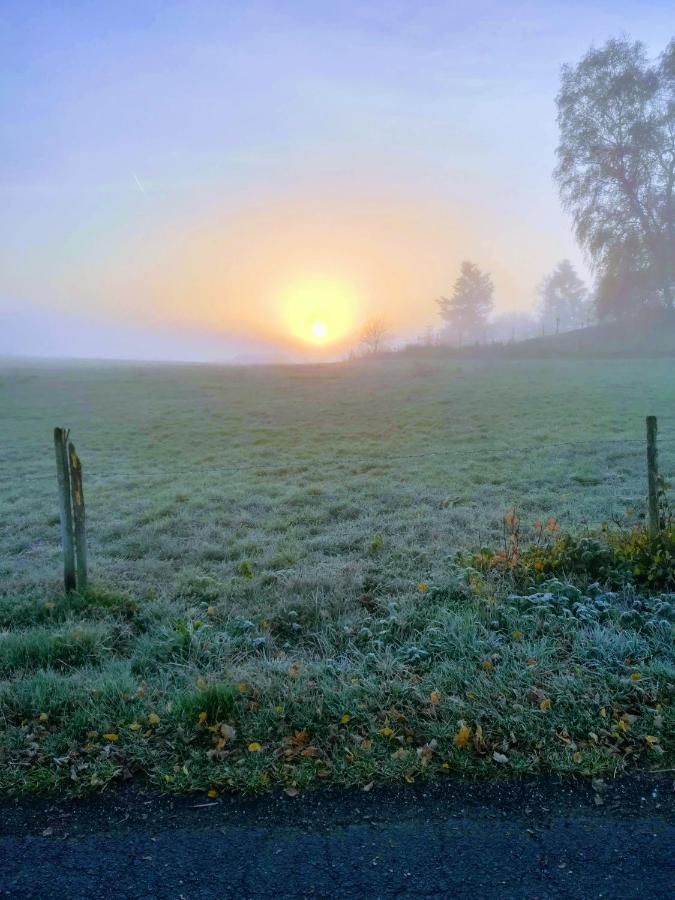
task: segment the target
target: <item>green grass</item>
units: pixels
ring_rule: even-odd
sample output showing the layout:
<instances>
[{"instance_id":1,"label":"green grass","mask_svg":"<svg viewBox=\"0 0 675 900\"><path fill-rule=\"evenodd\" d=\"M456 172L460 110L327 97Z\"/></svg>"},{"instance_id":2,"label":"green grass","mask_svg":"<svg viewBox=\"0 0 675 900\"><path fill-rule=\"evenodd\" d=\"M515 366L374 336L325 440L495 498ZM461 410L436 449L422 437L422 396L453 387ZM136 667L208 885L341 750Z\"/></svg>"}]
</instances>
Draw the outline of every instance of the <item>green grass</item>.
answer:
<instances>
[{"instance_id":1,"label":"green grass","mask_svg":"<svg viewBox=\"0 0 675 900\"><path fill-rule=\"evenodd\" d=\"M138 773L174 789L299 787L323 779L346 784L447 772L613 772L628 766L672 766L672 632L646 618L626 619L635 598L630 589L612 596L608 614L597 620L508 599L508 584L468 578L452 564L456 550L501 541L504 511L517 508L525 541L537 521L553 515L566 532L644 512L644 415L661 417L661 470L672 477L675 455L672 362L668 360L530 361L462 361L401 358L361 365L285 368L124 365L1 365L0 370L0 462L6 474L0 486L0 790L86 789ZM93 589L85 596L61 596L58 523L51 430L57 424L69 425L84 467ZM454 743L464 724L471 736L462 748Z\"/></svg>"}]
</instances>

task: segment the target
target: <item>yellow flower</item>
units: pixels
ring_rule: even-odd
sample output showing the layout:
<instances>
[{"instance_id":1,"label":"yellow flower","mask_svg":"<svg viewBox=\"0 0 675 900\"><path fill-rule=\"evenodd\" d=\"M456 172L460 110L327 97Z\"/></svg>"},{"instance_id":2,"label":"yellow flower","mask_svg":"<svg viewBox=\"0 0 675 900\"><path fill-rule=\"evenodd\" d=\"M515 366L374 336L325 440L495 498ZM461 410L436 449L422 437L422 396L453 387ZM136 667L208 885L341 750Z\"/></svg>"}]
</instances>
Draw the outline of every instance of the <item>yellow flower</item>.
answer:
<instances>
[{"instance_id":1,"label":"yellow flower","mask_svg":"<svg viewBox=\"0 0 675 900\"><path fill-rule=\"evenodd\" d=\"M351 717L348 713L344 713L341 717L340 722L342 724L346 724L350 721Z\"/></svg>"},{"instance_id":2,"label":"yellow flower","mask_svg":"<svg viewBox=\"0 0 675 900\"><path fill-rule=\"evenodd\" d=\"M54 608L55 604L51 601L47 601L44 605L46 610L51 610Z\"/></svg>"},{"instance_id":3,"label":"yellow flower","mask_svg":"<svg viewBox=\"0 0 675 900\"><path fill-rule=\"evenodd\" d=\"M551 709L551 700L548 698L546 698L541 701L539 705L541 710L546 711Z\"/></svg>"},{"instance_id":4,"label":"yellow flower","mask_svg":"<svg viewBox=\"0 0 675 900\"><path fill-rule=\"evenodd\" d=\"M207 796L210 798L216 798L218 795L217 789L212 788L207 792Z\"/></svg>"},{"instance_id":5,"label":"yellow flower","mask_svg":"<svg viewBox=\"0 0 675 900\"><path fill-rule=\"evenodd\" d=\"M210 605L207 609L207 615L210 616L214 616L215 614L215 607L211 606Z\"/></svg>"},{"instance_id":6,"label":"yellow flower","mask_svg":"<svg viewBox=\"0 0 675 900\"><path fill-rule=\"evenodd\" d=\"M389 727L383 727L385 728L381 729L380 734L385 737L390 737L394 734L393 730Z\"/></svg>"},{"instance_id":7,"label":"yellow flower","mask_svg":"<svg viewBox=\"0 0 675 900\"><path fill-rule=\"evenodd\" d=\"M39 715L39 721L44 723L48 721L48 715L44 712Z\"/></svg>"},{"instance_id":8,"label":"yellow flower","mask_svg":"<svg viewBox=\"0 0 675 900\"><path fill-rule=\"evenodd\" d=\"M160 723L160 718L157 714L153 712L154 713L150 713L148 717L148 721L151 725L156 726Z\"/></svg>"},{"instance_id":9,"label":"yellow flower","mask_svg":"<svg viewBox=\"0 0 675 900\"><path fill-rule=\"evenodd\" d=\"M632 681L637 681L641 680L641 674L637 672L633 672L630 677Z\"/></svg>"},{"instance_id":10,"label":"yellow flower","mask_svg":"<svg viewBox=\"0 0 675 900\"><path fill-rule=\"evenodd\" d=\"M514 640L518 641L522 640L523 636L522 632L518 630L514 630L511 634L511 636Z\"/></svg>"},{"instance_id":11,"label":"yellow flower","mask_svg":"<svg viewBox=\"0 0 675 900\"><path fill-rule=\"evenodd\" d=\"M205 711L201 711L198 716L198 720L201 725L207 721L207 714Z\"/></svg>"},{"instance_id":12,"label":"yellow flower","mask_svg":"<svg viewBox=\"0 0 675 900\"><path fill-rule=\"evenodd\" d=\"M262 750L262 746L259 742L255 741L248 744L248 751L253 753L254 752L259 752Z\"/></svg>"},{"instance_id":13,"label":"yellow flower","mask_svg":"<svg viewBox=\"0 0 675 900\"><path fill-rule=\"evenodd\" d=\"M420 592L425 592L428 588L428 583L423 581L422 581L418 584L418 588Z\"/></svg>"},{"instance_id":14,"label":"yellow flower","mask_svg":"<svg viewBox=\"0 0 675 900\"><path fill-rule=\"evenodd\" d=\"M492 661L488 659L484 660L481 664L482 669L488 672L492 671L494 667Z\"/></svg>"}]
</instances>

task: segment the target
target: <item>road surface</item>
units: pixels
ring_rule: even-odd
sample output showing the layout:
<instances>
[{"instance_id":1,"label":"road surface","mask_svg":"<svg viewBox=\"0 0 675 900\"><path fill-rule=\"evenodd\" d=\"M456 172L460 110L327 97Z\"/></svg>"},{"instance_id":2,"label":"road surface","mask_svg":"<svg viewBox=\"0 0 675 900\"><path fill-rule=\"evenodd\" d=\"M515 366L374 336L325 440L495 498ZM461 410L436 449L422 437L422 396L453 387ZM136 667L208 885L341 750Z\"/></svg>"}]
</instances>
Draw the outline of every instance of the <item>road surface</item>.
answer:
<instances>
[{"instance_id":1,"label":"road surface","mask_svg":"<svg viewBox=\"0 0 675 900\"><path fill-rule=\"evenodd\" d=\"M324 898L582 898L644 898L650 900L675 896L673 776L661 775L595 783L547 779L469 784L454 781L376 788L368 792L323 790L291 798L284 795L253 799L160 796L137 787L115 788L99 796L77 801L31 800L0 802L0 898L120 899L125 898Z\"/></svg>"}]
</instances>

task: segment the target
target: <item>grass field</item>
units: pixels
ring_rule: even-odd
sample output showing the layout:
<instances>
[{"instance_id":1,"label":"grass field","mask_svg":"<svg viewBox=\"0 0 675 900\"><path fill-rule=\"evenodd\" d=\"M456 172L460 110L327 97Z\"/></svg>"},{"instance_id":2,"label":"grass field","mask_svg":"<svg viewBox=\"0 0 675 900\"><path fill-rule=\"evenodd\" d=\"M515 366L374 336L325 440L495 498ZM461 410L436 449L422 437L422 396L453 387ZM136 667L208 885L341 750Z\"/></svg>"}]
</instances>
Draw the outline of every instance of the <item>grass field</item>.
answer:
<instances>
[{"instance_id":1,"label":"grass field","mask_svg":"<svg viewBox=\"0 0 675 900\"><path fill-rule=\"evenodd\" d=\"M564 530L582 530L644 511L644 416L655 413L661 422L661 468L668 477L675 469L675 382L672 360L485 361L397 358L368 363L294 368L8 363L0 365L0 510L0 790L42 789L61 783L80 790L139 772L173 788L253 788L280 783L291 791L321 778L348 783L445 771L615 771L632 764L663 766L673 682L672 634L663 619L653 629L619 624L631 592L612 597L614 611L594 622L558 612L530 614L490 585L473 583L452 563L457 549L501 541L505 510L516 508L526 536L551 515ZM58 521L51 430L56 423L69 426L84 467L93 590L85 597L61 595Z\"/></svg>"}]
</instances>

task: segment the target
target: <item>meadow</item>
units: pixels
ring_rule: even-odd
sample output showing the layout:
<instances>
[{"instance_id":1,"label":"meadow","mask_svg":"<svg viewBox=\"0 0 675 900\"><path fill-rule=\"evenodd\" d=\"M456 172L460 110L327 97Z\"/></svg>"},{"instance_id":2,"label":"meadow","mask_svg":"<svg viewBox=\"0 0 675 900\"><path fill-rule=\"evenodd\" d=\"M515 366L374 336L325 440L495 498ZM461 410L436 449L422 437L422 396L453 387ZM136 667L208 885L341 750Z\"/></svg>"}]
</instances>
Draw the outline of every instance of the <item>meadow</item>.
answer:
<instances>
[{"instance_id":1,"label":"meadow","mask_svg":"<svg viewBox=\"0 0 675 900\"><path fill-rule=\"evenodd\" d=\"M581 772L606 775L632 765L664 767L671 755L673 663L669 594L636 600L635 589L556 582L538 591L553 599L542 607L513 597L513 589L458 566L457 551L504 541L505 515L515 509L525 544L549 521L551 529L581 533L609 524L639 521L645 506L644 416L659 416L661 472L671 478L675 467L675 380L671 359L491 360L395 357L347 364L287 367L7 362L0 364L0 790L89 789L138 774L170 789L253 790L279 784L292 793L313 782L359 783L448 772ZM86 595L63 596L52 431L55 424L68 426L83 463L92 585Z\"/></svg>"}]
</instances>

